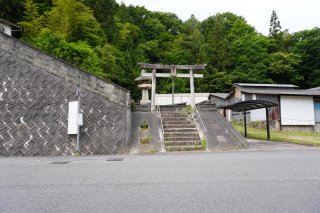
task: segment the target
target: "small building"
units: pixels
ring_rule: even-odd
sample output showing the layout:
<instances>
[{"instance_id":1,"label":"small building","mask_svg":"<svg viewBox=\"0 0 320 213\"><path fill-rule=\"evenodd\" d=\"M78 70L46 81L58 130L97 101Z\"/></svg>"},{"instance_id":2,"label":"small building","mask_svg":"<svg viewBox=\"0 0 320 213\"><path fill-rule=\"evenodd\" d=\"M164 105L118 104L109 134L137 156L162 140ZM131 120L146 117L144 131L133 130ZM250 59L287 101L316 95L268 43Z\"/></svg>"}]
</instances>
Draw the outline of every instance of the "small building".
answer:
<instances>
[{"instance_id":1,"label":"small building","mask_svg":"<svg viewBox=\"0 0 320 213\"><path fill-rule=\"evenodd\" d=\"M22 29L19 25L14 24L6 20L0 18L0 32L4 33L10 36L12 36L12 32L19 31L23 30Z\"/></svg>"},{"instance_id":2,"label":"small building","mask_svg":"<svg viewBox=\"0 0 320 213\"><path fill-rule=\"evenodd\" d=\"M270 108L269 117L272 122L272 127L279 130L289 131L290 130L313 132L320 132L320 92L319 88L315 88L307 90L299 89L298 86L287 84L253 84L238 83L234 84L230 93L225 97L225 105L230 105L241 101L254 100L260 100L269 101L278 104L279 106ZM266 114L264 109L259 109L255 110L249 111L247 117L248 121L262 121L266 120ZM242 113L229 111L225 114L229 121L234 121L241 120L243 117ZM222 98L210 93L209 99L215 101L218 106L223 104Z\"/></svg>"},{"instance_id":3,"label":"small building","mask_svg":"<svg viewBox=\"0 0 320 213\"><path fill-rule=\"evenodd\" d=\"M217 105L215 106L222 106L226 105L226 98L228 97L229 93L210 93L209 96L209 100L214 103ZM223 110L220 109L219 111L223 114Z\"/></svg>"}]
</instances>

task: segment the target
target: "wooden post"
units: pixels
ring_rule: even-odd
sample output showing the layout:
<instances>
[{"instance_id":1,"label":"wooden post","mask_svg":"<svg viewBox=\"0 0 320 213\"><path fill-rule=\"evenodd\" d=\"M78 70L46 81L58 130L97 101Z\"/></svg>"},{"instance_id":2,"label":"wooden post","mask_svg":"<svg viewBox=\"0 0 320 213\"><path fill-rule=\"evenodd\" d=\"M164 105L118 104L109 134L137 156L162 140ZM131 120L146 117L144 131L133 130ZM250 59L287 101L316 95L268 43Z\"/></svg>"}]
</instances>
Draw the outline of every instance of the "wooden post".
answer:
<instances>
[{"instance_id":1,"label":"wooden post","mask_svg":"<svg viewBox=\"0 0 320 213\"><path fill-rule=\"evenodd\" d=\"M152 74L152 90L151 105L151 111L155 111L156 110L155 103L156 86L156 69L153 69Z\"/></svg>"},{"instance_id":2,"label":"wooden post","mask_svg":"<svg viewBox=\"0 0 320 213\"><path fill-rule=\"evenodd\" d=\"M247 139L247 128L246 115L246 111L243 112L244 116L244 124L245 136Z\"/></svg>"},{"instance_id":3,"label":"wooden post","mask_svg":"<svg viewBox=\"0 0 320 213\"><path fill-rule=\"evenodd\" d=\"M269 117L269 112L268 114L269 110L267 106L266 111L266 122L267 126L266 124L267 128L267 140L270 140L270 132Z\"/></svg>"},{"instance_id":4,"label":"wooden post","mask_svg":"<svg viewBox=\"0 0 320 213\"><path fill-rule=\"evenodd\" d=\"M191 102L192 109L194 109L195 105L195 101L194 86L194 81L193 70L190 70L190 87L191 95L190 100L191 98L190 102Z\"/></svg>"}]
</instances>

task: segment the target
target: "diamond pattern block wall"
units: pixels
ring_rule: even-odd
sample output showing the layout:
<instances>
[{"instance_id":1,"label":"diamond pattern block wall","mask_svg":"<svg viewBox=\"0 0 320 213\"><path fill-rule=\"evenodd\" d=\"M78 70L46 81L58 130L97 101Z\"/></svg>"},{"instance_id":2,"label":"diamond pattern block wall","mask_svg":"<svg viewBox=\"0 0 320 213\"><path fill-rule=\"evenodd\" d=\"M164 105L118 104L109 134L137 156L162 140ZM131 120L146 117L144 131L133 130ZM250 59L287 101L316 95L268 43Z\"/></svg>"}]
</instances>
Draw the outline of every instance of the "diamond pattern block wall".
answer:
<instances>
[{"instance_id":1,"label":"diamond pattern block wall","mask_svg":"<svg viewBox=\"0 0 320 213\"><path fill-rule=\"evenodd\" d=\"M82 77L81 100L81 110L83 114L84 122L80 136L80 152L84 155L96 155L125 153L128 149L130 127L128 124L131 116L130 109L128 105L130 96L129 92L111 83L107 83L85 72L43 53L7 36L0 33L0 156L44 156L71 155L75 153L76 135L67 135L68 102L76 100L76 87L79 73Z\"/></svg>"}]
</instances>

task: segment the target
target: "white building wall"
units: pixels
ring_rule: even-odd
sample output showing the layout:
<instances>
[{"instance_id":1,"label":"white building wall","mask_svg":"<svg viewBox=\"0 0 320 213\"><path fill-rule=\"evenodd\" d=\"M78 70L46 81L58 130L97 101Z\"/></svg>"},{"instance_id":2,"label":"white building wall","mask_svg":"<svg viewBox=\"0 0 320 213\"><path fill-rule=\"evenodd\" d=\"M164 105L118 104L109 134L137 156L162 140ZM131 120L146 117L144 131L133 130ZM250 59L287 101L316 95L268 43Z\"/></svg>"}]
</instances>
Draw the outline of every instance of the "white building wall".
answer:
<instances>
[{"instance_id":1,"label":"white building wall","mask_svg":"<svg viewBox=\"0 0 320 213\"><path fill-rule=\"evenodd\" d=\"M266 119L266 109L264 108L260 109L252 110L250 112L250 117L251 121L265 121Z\"/></svg>"},{"instance_id":2,"label":"white building wall","mask_svg":"<svg viewBox=\"0 0 320 213\"><path fill-rule=\"evenodd\" d=\"M266 120L266 111L264 107L263 109L251 110L250 113L250 121L262 121ZM252 100L256 100L256 94L252 94Z\"/></svg>"},{"instance_id":3,"label":"white building wall","mask_svg":"<svg viewBox=\"0 0 320 213\"><path fill-rule=\"evenodd\" d=\"M155 99L156 106L157 105L171 105L172 103L172 94L156 94ZM190 98L190 93L182 93L178 94L174 94L174 104L186 103L189 104L191 103ZM195 103L197 104L201 102L209 100L209 93L195 93Z\"/></svg>"},{"instance_id":4,"label":"white building wall","mask_svg":"<svg viewBox=\"0 0 320 213\"><path fill-rule=\"evenodd\" d=\"M281 108L281 124L284 125L315 125L314 105L313 101L313 97L290 96L281 96L280 100Z\"/></svg>"}]
</instances>

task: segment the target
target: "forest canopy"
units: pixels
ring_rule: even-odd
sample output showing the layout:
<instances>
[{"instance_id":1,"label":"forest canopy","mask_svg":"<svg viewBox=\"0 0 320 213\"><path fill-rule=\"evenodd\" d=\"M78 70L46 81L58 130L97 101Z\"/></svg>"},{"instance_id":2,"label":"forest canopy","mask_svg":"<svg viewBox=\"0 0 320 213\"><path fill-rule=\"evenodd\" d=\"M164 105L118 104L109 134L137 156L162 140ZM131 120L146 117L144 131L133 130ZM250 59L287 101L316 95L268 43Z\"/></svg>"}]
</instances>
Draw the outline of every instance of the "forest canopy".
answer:
<instances>
[{"instance_id":1,"label":"forest canopy","mask_svg":"<svg viewBox=\"0 0 320 213\"><path fill-rule=\"evenodd\" d=\"M196 92L228 92L232 84L236 82L249 83L270 83L295 84L303 88L307 88L320 86L320 29L316 28L302 31L292 34L282 28L276 12L271 13L269 36L262 35L242 17L229 12L216 14L203 21L199 21L192 15L188 20L183 21L173 13L161 12L152 12L142 7L122 4L118 4L115 0L0 0L0 17L19 24L23 27L22 40L34 46L69 62L106 80L110 80L130 90L134 99L138 99L140 94L134 80L140 73L138 62L173 64L197 64L204 63L208 65L203 73L205 78L196 80ZM171 79L161 79L157 88L157 93L171 93ZM189 92L189 79L176 79L176 92Z\"/></svg>"}]
</instances>

